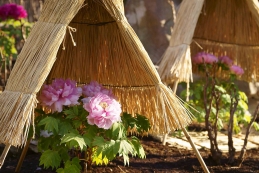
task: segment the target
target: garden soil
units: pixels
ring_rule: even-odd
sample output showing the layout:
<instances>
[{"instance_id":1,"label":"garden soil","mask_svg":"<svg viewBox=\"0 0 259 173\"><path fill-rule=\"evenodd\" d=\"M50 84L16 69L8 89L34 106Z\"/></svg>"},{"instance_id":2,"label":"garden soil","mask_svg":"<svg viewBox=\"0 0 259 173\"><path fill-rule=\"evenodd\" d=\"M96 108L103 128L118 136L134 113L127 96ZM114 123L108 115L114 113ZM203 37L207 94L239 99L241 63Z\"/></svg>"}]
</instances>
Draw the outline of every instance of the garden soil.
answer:
<instances>
[{"instance_id":1,"label":"garden soil","mask_svg":"<svg viewBox=\"0 0 259 173\"><path fill-rule=\"evenodd\" d=\"M118 157L107 166L94 166L86 172L93 173L107 173L111 172L118 173L190 173L194 173L203 172L201 167L193 151L188 150L184 149L180 149L173 146L165 145L165 146L160 142L149 136L141 138L141 142L145 150L146 154L146 159L141 159L134 157L130 157L130 166L124 166L123 162L123 158ZM222 164L220 166L215 164L211 159L209 155L209 150L205 149L200 149L199 151L203 158L211 173L254 173L259 172L259 150L257 149L247 150L246 158L241 167L232 166L227 163L227 156L222 160ZM46 170L41 166L39 166L39 160L40 154L28 151L22 166L20 173L54 173L54 170ZM9 153L6 159L5 163L0 171L0 173L15 173L15 168L19 159L19 152L16 154ZM237 156L240 155L238 151Z\"/></svg>"}]
</instances>

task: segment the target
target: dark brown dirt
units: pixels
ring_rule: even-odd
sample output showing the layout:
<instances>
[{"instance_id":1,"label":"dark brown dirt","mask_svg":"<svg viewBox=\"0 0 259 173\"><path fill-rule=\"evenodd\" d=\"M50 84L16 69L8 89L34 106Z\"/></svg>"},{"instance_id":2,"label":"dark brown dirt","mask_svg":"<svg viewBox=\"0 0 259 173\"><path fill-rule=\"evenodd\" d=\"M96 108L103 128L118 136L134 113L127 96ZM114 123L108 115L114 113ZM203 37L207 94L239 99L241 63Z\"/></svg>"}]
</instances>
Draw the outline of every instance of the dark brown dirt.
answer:
<instances>
[{"instance_id":1,"label":"dark brown dirt","mask_svg":"<svg viewBox=\"0 0 259 173\"><path fill-rule=\"evenodd\" d=\"M123 167L123 159L119 157L107 166L98 166L100 167L93 166L89 172L96 173L108 173L110 172L121 173L125 172L130 173L186 173L195 172L193 173L203 172L201 167L193 151L178 149L174 147L164 146L159 142L150 137L146 137L142 139L142 144L146 152L146 159L130 158L130 166ZM204 149L199 151L203 157L205 162L207 165L210 172L219 173L247 173L252 172L254 173L259 172L259 150L251 150L247 151L246 159L245 160L240 168L228 165L226 157L222 160L222 165L220 166L215 165L213 161L209 157L209 151ZM39 154L28 152L21 169L20 173L53 173L56 171L49 170L45 170L38 166L39 162ZM11 173L15 172L15 168L17 164L19 157L19 155L9 154L0 172L1 173Z\"/></svg>"}]
</instances>

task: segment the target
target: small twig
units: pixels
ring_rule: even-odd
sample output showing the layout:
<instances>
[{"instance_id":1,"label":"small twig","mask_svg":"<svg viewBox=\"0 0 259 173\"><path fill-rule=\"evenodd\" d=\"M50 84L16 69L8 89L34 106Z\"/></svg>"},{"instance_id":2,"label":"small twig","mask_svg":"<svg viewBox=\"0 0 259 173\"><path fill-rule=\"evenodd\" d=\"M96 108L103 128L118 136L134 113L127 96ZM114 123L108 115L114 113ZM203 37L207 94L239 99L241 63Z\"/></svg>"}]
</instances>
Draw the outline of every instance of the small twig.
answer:
<instances>
[{"instance_id":1,"label":"small twig","mask_svg":"<svg viewBox=\"0 0 259 173\"><path fill-rule=\"evenodd\" d=\"M127 173L121 169L119 165L118 167L123 173Z\"/></svg>"},{"instance_id":2,"label":"small twig","mask_svg":"<svg viewBox=\"0 0 259 173\"><path fill-rule=\"evenodd\" d=\"M245 137L243 146L239 157L238 158L237 166L238 164L239 168L242 164L244 160L246 152L246 148L248 140L248 137L250 133L252 125L255 121L258 115L259 109L259 104L257 104L257 106L254 112L253 117L248 126L247 129Z\"/></svg>"}]
</instances>

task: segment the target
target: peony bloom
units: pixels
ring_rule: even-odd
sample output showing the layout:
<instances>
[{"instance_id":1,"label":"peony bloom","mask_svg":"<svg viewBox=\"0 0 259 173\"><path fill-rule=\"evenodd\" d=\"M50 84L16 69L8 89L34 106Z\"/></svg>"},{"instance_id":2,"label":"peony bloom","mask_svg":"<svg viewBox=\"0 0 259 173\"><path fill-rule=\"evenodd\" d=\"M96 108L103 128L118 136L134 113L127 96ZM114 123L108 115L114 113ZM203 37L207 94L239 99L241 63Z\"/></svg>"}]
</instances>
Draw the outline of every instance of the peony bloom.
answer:
<instances>
[{"instance_id":1,"label":"peony bloom","mask_svg":"<svg viewBox=\"0 0 259 173\"><path fill-rule=\"evenodd\" d=\"M223 57L219 57L219 61L223 64L225 64L229 67L233 65L233 62L229 57L225 56L221 56Z\"/></svg>"},{"instance_id":2,"label":"peony bloom","mask_svg":"<svg viewBox=\"0 0 259 173\"><path fill-rule=\"evenodd\" d=\"M244 72L244 70L240 67L236 65L232 65L230 68L230 71L237 75L242 75Z\"/></svg>"},{"instance_id":3,"label":"peony bloom","mask_svg":"<svg viewBox=\"0 0 259 173\"><path fill-rule=\"evenodd\" d=\"M66 106L79 104L78 103L78 100L80 96L82 93L82 89L76 87L76 82L68 79L67 80L59 79L55 79L52 83L51 85L44 85L41 93L40 98L39 98L43 106L45 106L49 108L54 112L54 111L61 112L64 105Z\"/></svg>"},{"instance_id":4,"label":"peony bloom","mask_svg":"<svg viewBox=\"0 0 259 173\"><path fill-rule=\"evenodd\" d=\"M1 6L0 7L0 18L3 20L5 20L9 18L16 19L16 20L20 19L25 18L27 17L27 13L25 9L23 8L24 7L19 5L12 3L8 4L5 4Z\"/></svg>"},{"instance_id":5,"label":"peony bloom","mask_svg":"<svg viewBox=\"0 0 259 173\"><path fill-rule=\"evenodd\" d=\"M97 125L99 128L108 129L116 122L121 121L121 119L120 115L122 111L121 109L121 105L113 98L103 93L99 93L92 97L87 101L85 102L83 106L89 113L89 115L87 117L88 123L91 125Z\"/></svg>"},{"instance_id":6,"label":"peony bloom","mask_svg":"<svg viewBox=\"0 0 259 173\"><path fill-rule=\"evenodd\" d=\"M114 97L111 90L109 90L105 88L97 82L96 81L92 81L92 82L89 83L91 84L85 85L82 87L82 92L84 96L88 97L92 97L96 95L97 93L101 93L100 92L105 94L109 96L114 98Z\"/></svg>"},{"instance_id":7,"label":"peony bloom","mask_svg":"<svg viewBox=\"0 0 259 173\"><path fill-rule=\"evenodd\" d=\"M218 58L215 56L211 54L203 52L198 53L196 56L195 55L192 59L193 63L200 64L205 63L209 64L216 63L218 62Z\"/></svg>"}]
</instances>

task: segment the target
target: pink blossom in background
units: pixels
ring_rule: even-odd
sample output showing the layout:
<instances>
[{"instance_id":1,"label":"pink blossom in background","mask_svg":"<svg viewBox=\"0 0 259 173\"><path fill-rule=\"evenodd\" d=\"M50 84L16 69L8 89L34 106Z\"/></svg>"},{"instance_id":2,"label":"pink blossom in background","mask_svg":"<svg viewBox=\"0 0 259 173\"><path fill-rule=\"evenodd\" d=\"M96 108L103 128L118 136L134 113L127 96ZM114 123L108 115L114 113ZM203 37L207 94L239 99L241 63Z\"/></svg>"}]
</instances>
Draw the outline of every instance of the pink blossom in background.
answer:
<instances>
[{"instance_id":1,"label":"pink blossom in background","mask_svg":"<svg viewBox=\"0 0 259 173\"><path fill-rule=\"evenodd\" d=\"M215 63L219 62L218 61L218 58L215 56L211 54L203 52L201 52L199 53L192 58L193 63L199 64L206 63L210 64Z\"/></svg>"},{"instance_id":2,"label":"pink blossom in background","mask_svg":"<svg viewBox=\"0 0 259 173\"><path fill-rule=\"evenodd\" d=\"M51 109L53 113L54 111L61 112L64 105L67 106L79 104L78 101L78 100L82 93L82 89L76 87L76 82L68 79L67 80L59 79L55 79L52 83L51 85L44 85L40 96L39 98L43 106L45 106Z\"/></svg>"},{"instance_id":3,"label":"pink blossom in background","mask_svg":"<svg viewBox=\"0 0 259 173\"><path fill-rule=\"evenodd\" d=\"M233 59L232 61L229 57L225 56L220 57L218 58L221 63L225 64L230 67L231 66L233 65Z\"/></svg>"},{"instance_id":4,"label":"pink blossom in background","mask_svg":"<svg viewBox=\"0 0 259 173\"><path fill-rule=\"evenodd\" d=\"M86 85L85 84L82 88L82 92L84 96L88 97L92 97L96 95L97 93L101 93L100 92L105 94L111 97L115 97L114 96L112 92L112 90L109 90L103 87L102 85L95 81L94 81L90 82L90 84Z\"/></svg>"},{"instance_id":5,"label":"pink blossom in background","mask_svg":"<svg viewBox=\"0 0 259 173\"><path fill-rule=\"evenodd\" d=\"M0 18L3 20L5 20L9 18L18 20L19 19L25 18L27 17L27 13L23 6L12 3L8 4L5 4L1 6L0 7Z\"/></svg>"},{"instance_id":6,"label":"pink blossom in background","mask_svg":"<svg viewBox=\"0 0 259 173\"><path fill-rule=\"evenodd\" d=\"M241 67L236 65L233 65L230 67L230 71L237 75L241 75L245 72L244 71Z\"/></svg>"},{"instance_id":7,"label":"pink blossom in background","mask_svg":"<svg viewBox=\"0 0 259 173\"><path fill-rule=\"evenodd\" d=\"M0 6L0 18L3 20L7 19L9 15L10 8L9 4L4 5Z\"/></svg>"},{"instance_id":8,"label":"pink blossom in background","mask_svg":"<svg viewBox=\"0 0 259 173\"><path fill-rule=\"evenodd\" d=\"M120 116L121 112L122 112L120 103L118 102L113 98L103 93L99 93L94 96L90 98L91 99L86 102L85 102L83 106L89 113L89 115L87 117L88 123L91 125L97 125L99 128L108 129L116 122L121 121L121 117Z\"/></svg>"}]
</instances>

